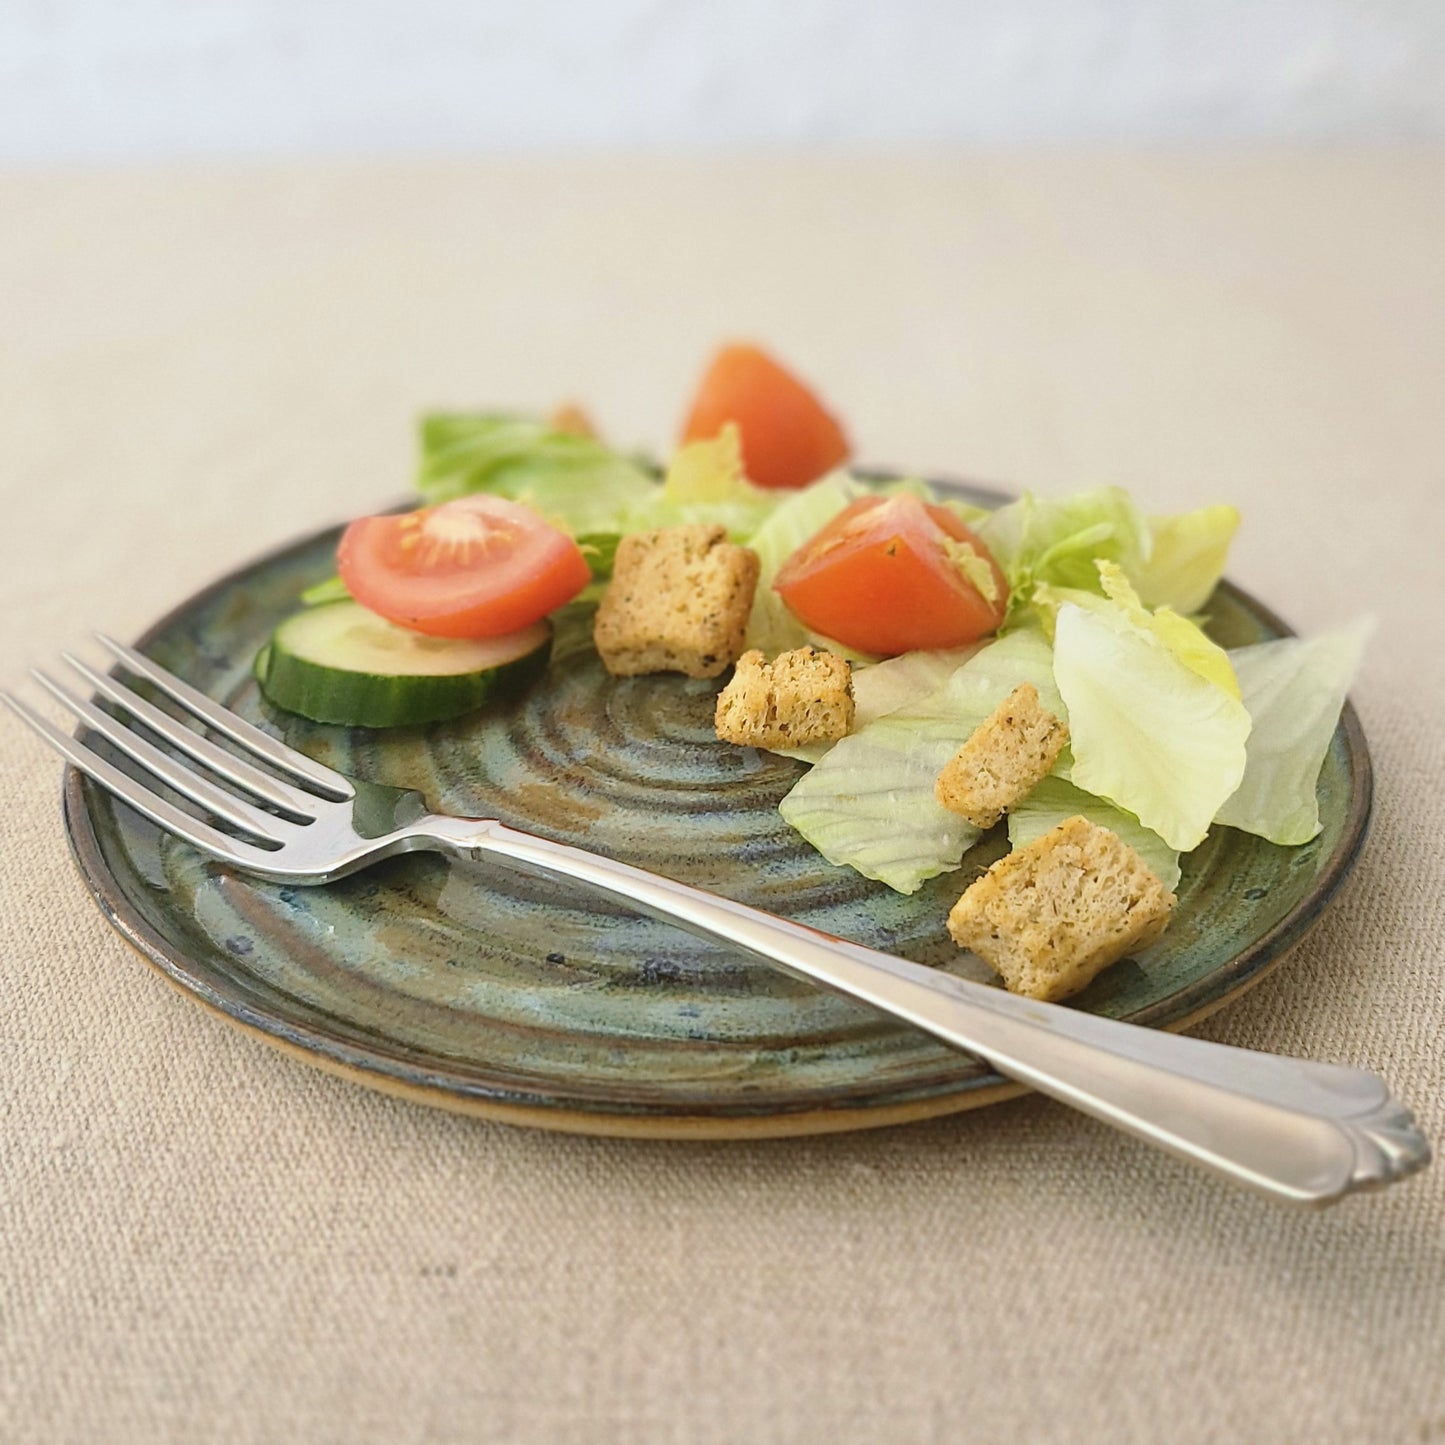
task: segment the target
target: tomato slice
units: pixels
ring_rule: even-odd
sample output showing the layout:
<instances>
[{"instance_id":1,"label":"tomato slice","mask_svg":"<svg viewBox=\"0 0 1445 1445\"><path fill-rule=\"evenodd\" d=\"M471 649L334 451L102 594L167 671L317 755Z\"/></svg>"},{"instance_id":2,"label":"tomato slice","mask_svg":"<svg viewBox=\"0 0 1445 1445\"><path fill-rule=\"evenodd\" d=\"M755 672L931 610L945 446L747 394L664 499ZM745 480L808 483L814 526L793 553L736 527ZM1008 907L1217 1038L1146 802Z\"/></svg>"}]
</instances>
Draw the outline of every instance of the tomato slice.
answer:
<instances>
[{"instance_id":1,"label":"tomato slice","mask_svg":"<svg viewBox=\"0 0 1445 1445\"><path fill-rule=\"evenodd\" d=\"M714 438L729 421L739 426L745 475L757 485L768 488L796 488L808 484L848 459L850 448L840 425L800 380L755 346L739 344L723 348L714 358L701 381L681 436L684 443Z\"/></svg>"},{"instance_id":2,"label":"tomato slice","mask_svg":"<svg viewBox=\"0 0 1445 1445\"><path fill-rule=\"evenodd\" d=\"M1002 572L982 542L949 510L904 493L890 498L866 497L851 504L784 562L773 585L793 613L809 628L850 647L875 654L894 655L911 650L958 647L995 631L1003 619L1009 591Z\"/></svg>"},{"instance_id":3,"label":"tomato slice","mask_svg":"<svg viewBox=\"0 0 1445 1445\"><path fill-rule=\"evenodd\" d=\"M590 570L576 542L522 504L480 493L406 514L362 518L346 527L338 551L338 570L352 596L366 608L395 623L433 636L474 638L504 635L534 622L571 599L590 580Z\"/></svg>"}]
</instances>

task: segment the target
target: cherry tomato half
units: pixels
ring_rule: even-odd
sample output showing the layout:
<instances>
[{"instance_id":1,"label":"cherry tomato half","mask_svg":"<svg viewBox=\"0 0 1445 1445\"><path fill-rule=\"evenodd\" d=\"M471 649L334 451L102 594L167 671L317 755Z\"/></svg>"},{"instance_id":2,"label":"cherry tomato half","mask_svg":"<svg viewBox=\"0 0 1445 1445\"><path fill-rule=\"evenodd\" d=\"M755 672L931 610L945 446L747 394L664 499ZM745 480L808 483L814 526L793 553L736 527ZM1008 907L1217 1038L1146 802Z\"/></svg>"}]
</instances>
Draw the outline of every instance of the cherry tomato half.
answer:
<instances>
[{"instance_id":1,"label":"cherry tomato half","mask_svg":"<svg viewBox=\"0 0 1445 1445\"><path fill-rule=\"evenodd\" d=\"M890 656L916 649L940 649L964 645L997 629L1004 615L1009 593L1003 574L981 541L947 508L926 503L916 496L903 494L888 498L869 497L853 502L785 562L773 585L790 609L810 629L862 651Z\"/></svg>"},{"instance_id":2,"label":"cherry tomato half","mask_svg":"<svg viewBox=\"0 0 1445 1445\"><path fill-rule=\"evenodd\" d=\"M683 429L682 442L711 439L730 421L739 428L745 473L756 485L768 488L796 488L808 484L848 459L849 445L841 427L812 392L795 376L756 346L737 344L725 347L714 357L701 381Z\"/></svg>"},{"instance_id":3,"label":"cherry tomato half","mask_svg":"<svg viewBox=\"0 0 1445 1445\"><path fill-rule=\"evenodd\" d=\"M480 493L406 514L363 518L348 525L338 549L338 569L353 598L372 611L414 631L442 637L486 637L507 634L536 621L575 596L590 580L590 570L576 543L527 506Z\"/></svg>"}]
</instances>

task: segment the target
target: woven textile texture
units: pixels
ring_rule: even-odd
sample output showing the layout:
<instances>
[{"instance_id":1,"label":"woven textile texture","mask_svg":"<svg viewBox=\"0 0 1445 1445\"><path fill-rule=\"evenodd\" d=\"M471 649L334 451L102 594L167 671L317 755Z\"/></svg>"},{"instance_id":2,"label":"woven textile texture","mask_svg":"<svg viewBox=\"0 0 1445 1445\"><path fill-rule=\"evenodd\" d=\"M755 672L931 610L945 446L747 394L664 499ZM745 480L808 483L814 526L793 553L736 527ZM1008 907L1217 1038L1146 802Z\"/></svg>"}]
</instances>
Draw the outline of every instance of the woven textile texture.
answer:
<instances>
[{"instance_id":1,"label":"woven textile texture","mask_svg":"<svg viewBox=\"0 0 1445 1445\"><path fill-rule=\"evenodd\" d=\"M1234 499L1246 514L1230 575L1306 631L1373 610L1380 624L1355 694L1378 769L1376 816L1362 859L1321 925L1268 979L1201 1029L1210 1038L1378 1068L1445 1144L1445 765L1440 398L1445 392L1445 155L1008 156L455 164L9 175L0 187L0 681L103 627L130 636L210 578L292 535L393 500L409 486L414 414L432 405L545 407L579 397L619 440L665 444L706 352L722 337L759 336L800 367L846 417L866 459L1052 492L1119 481L1157 512ZM1445 1170L1321 1213L1295 1213L1240 1192L1038 1098L905 1129L789 1142L683 1144L556 1137L431 1112L328 1077L240 1035L168 987L105 925L70 865L59 819L57 763L17 726L0 734L0 1438L8 1442L396 1442L1445 1441Z\"/></svg>"}]
</instances>

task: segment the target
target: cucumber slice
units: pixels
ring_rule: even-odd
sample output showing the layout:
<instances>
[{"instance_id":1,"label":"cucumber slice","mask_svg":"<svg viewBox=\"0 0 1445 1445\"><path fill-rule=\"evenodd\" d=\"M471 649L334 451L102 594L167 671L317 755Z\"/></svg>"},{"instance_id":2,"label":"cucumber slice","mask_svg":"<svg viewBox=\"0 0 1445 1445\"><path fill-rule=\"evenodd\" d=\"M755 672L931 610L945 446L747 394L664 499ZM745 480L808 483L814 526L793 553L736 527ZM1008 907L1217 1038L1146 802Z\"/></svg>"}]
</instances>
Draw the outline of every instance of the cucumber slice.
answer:
<instances>
[{"instance_id":1,"label":"cucumber slice","mask_svg":"<svg viewBox=\"0 0 1445 1445\"><path fill-rule=\"evenodd\" d=\"M420 724L452 718L524 690L544 669L551 651L552 626L544 620L506 636L484 639L448 639L428 636L393 624L350 600L310 607L282 621L256 658L255 674L265 696L278 707L316 721L374 728Z\"/></svg>"}]
</instances>

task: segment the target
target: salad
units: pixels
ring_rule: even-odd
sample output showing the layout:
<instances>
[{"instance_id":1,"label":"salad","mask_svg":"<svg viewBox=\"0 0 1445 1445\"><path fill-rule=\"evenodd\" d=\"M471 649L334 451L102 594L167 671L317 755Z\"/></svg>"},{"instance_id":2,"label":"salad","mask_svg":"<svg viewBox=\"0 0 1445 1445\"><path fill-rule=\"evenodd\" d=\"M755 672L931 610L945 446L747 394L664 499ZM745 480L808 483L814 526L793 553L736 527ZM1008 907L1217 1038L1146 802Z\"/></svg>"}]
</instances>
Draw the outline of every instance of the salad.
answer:
<instances>
[{"instance_id":1,"label":"salad","mask_svg":"<svg viewBox=\"0 0 1445 1445\"><path fill-rule=\"evenodd\" d=\"M1292 637L1226 652L1206 634L1208 607L1240 515L1222 504L1168 517L1150 516L1121 488L1103 487L1056 499L1028 496L987 511L916 479L878 482L848 469L849 445L840 424L803 384L753 346L723 350L705 376L666 466L609 447L574 408L547 419L479 414L433 414L421 423L420 510L352 522L338 547L338 578L311 591L260 652L255 674L272 703L321 721L376 727L452 718L528 687L547 667L551 612L604 594L622 538L705 525L757 559L743 645L767 659L808 647L845 659L851 671L852 722L845 736L778 749L811 765L780 803L781 816L826 858L906 894L960 864L983 830L938 799L937 778L970 739L1025 685L1068 735L1047 773L1006 811L1009 844L1021 851L1078 817L1122 840L1167 891L1178 886L1181 858L1222 825L1289 847L1319 832L1316 781L1370 628L1359 622L1310 639Z\"/></svg>"}]
</instances>

